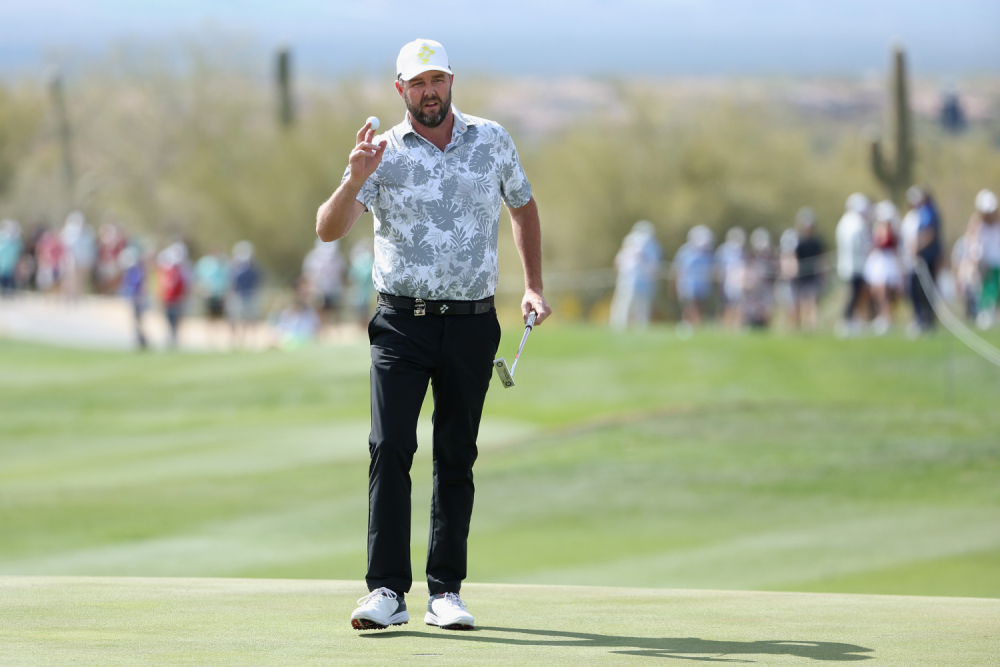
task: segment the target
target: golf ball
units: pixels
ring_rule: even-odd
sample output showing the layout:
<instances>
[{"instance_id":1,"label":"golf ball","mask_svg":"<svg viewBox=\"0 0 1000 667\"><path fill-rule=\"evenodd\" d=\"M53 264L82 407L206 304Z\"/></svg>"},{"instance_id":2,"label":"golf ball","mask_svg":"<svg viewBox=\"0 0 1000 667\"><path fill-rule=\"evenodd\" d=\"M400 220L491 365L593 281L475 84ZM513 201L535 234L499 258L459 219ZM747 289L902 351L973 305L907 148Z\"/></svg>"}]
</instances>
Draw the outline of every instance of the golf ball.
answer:
<instances>
[{"instance_id":1,"label":"golf ball","mask_svg":"<svg viewBox=\"0 0 1000 667\"><path fill-rule=\"evenodd\" d=\"M367 123L371 123L371 129L378 130L379 126L380 126L380 122L378 118L374 116L367 118Z\"/></svg>"}]
</instances>

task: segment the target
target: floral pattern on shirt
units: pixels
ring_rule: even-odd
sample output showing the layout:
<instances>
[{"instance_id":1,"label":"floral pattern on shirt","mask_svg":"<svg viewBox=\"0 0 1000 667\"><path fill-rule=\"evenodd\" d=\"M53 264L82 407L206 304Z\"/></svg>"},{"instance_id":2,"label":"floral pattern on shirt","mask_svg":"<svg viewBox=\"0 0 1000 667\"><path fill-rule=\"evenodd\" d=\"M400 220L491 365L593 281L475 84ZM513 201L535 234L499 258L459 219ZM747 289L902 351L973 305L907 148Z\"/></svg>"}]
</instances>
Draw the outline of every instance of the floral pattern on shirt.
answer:
<instances>
[{"instance_id":1,"label":"floral pattern on shirt","mask_svg":"<svg viewBox=\"0 0 1000 667\"><path fill-rule=\"evenodd\" d=\"M492 121L464 115L452 106L455 120L451 142L443 152L415 132L408 118L376 139L388 141L380 166L365 183L356 198L374 213L375 243L374 286L379 292L435 300L478 300L494 295L498 278L497 244L501 202L514 209L526 205L533 194L512 140L505 128Z\"/></svg>"}]
</instances>

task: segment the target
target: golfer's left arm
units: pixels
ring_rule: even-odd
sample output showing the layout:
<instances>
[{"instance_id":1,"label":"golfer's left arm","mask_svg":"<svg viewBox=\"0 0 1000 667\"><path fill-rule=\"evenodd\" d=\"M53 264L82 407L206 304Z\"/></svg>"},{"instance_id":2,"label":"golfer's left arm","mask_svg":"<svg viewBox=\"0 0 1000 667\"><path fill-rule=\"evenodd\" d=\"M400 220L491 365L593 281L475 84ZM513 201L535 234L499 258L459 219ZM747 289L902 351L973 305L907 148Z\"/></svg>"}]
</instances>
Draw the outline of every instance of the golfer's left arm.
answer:
<instances>
[{"instance_id":1,"label":"golfer's left arm","mask_svg":"<svg viewBox=\"0 0 1000 667\"><path fill-rule=\"evenodd\" d=\"M509 208L514 239L524 269L525 291L521 306L525 321L532 310L536 311L536 325L543 322L552 311L543 295L541 237L540 221L536 203L533 196L526 204L518 208Z\"/></svg>"}]
</instances>

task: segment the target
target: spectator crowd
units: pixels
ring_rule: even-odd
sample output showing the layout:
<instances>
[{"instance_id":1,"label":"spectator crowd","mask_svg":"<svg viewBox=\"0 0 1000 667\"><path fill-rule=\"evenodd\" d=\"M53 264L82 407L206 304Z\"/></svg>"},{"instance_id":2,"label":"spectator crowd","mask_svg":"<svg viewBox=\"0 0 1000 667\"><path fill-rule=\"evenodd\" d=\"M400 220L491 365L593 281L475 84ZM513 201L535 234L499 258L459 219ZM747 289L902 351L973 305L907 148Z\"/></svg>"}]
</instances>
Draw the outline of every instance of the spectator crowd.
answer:
<instances>
[{"instance_id":1,"label":"spectator crowd","mask_svg":"<svg viewBox=\"0 0 1000 667\"><path fill-rule=\"evenodd\" d=\"M775 239L763 226L746 233L739 225L728 230L718 246L713 231L703 224L692 227L671 262L666 262L652 222L640 220L626 236L615 259L616 283L610 309L610 324L616 330L649 325L660 280L670 280L680 308L679 332L689 332L713 316L727 329L766 329L781 317L786 328L813 331L819 324L819 300L839 279L846 295L837 327L839 335L884 334L899 323L899 303L908 299L912 316L906 331L915 336L935 328L936 318L926 285L959 302L967 318L984 330L996 324L1000 299L1000 218L996 193L985 188L976 195L965 231L947 253L938 206L928 189L915 186L907 190L904 214L889 200L874 203L862 192L850 195L835 229L832 250L817 231L817 218L809 207L799 210L792 225ZM237 242L228 253L220 247L192 261L188 245L179 239L156 251L113 222L105 222L96 230L75 210L59 228L39 223L26 233L15 220L0 220L0 297L30 291L51 294L71 302L88 293L120 296L127 301L134 316L135 342L142 349L149 344L142 322L150 308L160 308L168 325L170 347L177 345L185 316L200 314L217 345L243 347L264 332L278 345L295 347L316 338L324 327L349 322L366 325L374 298L371 245L359 240L345 258L338 243L317 241L304 257L290 303L266 313L261 300L263 273L251 242Z\"/></svg>"},{"instance_id":2,"label":"spectator crowd","mask_svg":"<svg viewBox=\"0 0 1000 667\"><path fill-rule=\"evenodd\" d=\"M781 315L787 327L811 331L818 327L820 296L830 291L834 276L845 285L845 300L836 331L842 336L855 336L867 331L881 336L899 323L898 304L907 299L913 316L906 328L912 337L935 328L936 319L929 290L941 288L947 297L960 299L967 317L983 329L995 325L1000 297L1000 221L996 194L986 188L975 196L974 211L963 234L947 256L938 206L928 188L913 186L906 192L906 211L902 214L889 199L874 203L862 192L850 195L835 229L834 247L830 251L817 230L816 216L810 208L800 209L791 228L785 229L774 244L770 230L760 227L748 234L739 226L731 228L717 247L713 231L703 224L693 227L667 267L652 223L640 221L625 238L615 260L617 278L609 322L617 330L648 325L659 279L671 280L680 309L679 332L689 332L712 315L726 328L767 328Z\"/></svg>"},{"instance_id":3,"label":"spectator crowd","mask_svg":"<svg viewBox=\"0 0 1000 667\"><path fill-rule=\"evenodd\" d=\"M352 321L366 325L374 297L371 276L373 257L368 243L358 241L345 260L337 243L318 242L305 256L290 304L271 313L264 312L261 296L263 273L250 241L238 241L228 255L221 247L192 261L187 243L177 240L156 251L112 222L104 222L96 232L80 211L72 212L60 228L39 224L26 233L15 220L0 220L0 295L8 299L26 291L55 295L70 301L87 294L117 295L127 301L133 314L136 345L141 349L150 344L142 322L151 307L160 307L169 328L168 346L177 346L185 315L203 315L210 333L221 345L243 347L266 330L266 335L280 346L297 346L316 338L325 326Z\"/></svg>"}]
</instances>

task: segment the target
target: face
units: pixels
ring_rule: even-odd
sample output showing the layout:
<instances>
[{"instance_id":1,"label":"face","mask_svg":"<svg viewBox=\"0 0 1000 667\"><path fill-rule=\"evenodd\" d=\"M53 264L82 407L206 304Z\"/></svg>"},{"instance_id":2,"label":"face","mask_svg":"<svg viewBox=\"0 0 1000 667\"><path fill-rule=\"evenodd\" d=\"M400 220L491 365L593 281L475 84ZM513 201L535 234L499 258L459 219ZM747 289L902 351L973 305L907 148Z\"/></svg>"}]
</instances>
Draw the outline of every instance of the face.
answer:
<instances>
[{"instance_id":1,"label":"face","mask_svg":"<svg viewBox=\"0 0 1000 667\"><path fill-rule=\"evenodd\" d=\"M443 72L431 70L423 73L408 81L396 81L396 87L398 92L403 99L412 118L425 127L434 128L440 125L446 118L451 106L452 98L451 92L453 76Z\"/></svg>"}]
</instances>

